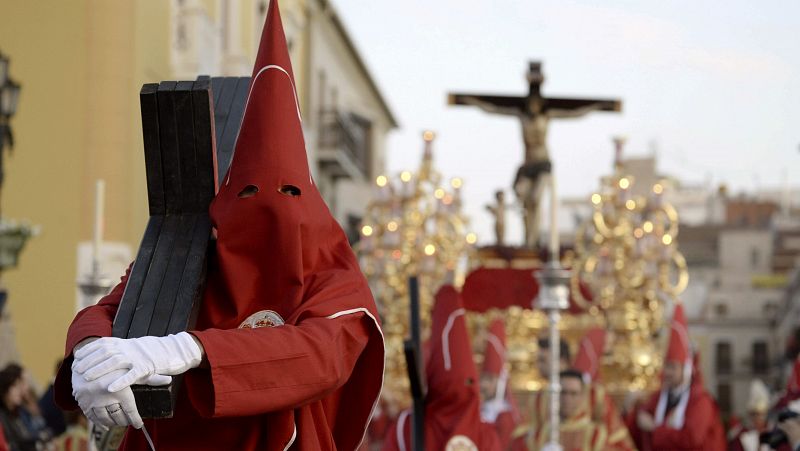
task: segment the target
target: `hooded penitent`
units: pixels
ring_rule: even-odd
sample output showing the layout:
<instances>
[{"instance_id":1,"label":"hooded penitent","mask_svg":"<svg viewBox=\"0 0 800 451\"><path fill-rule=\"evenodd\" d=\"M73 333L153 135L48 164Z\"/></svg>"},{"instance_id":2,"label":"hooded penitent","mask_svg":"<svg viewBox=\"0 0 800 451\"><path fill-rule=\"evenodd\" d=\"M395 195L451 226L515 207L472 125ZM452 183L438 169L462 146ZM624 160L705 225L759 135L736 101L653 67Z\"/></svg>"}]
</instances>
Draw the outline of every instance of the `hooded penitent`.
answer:
<instances>
[{"instance_id":1,"label":"hooded penitent","mask_svg":"<svg viewBox=\"0 0 800 451\"><path fill-rule=\"evenodd\" d=\"M586 383L590 383L596 380L598 376L603 353L606 333L604 329L600 328L594 328L589 330L580 342L576 356L573 363L573 367L584 375L584 379Z\"/></svg>"},{"instance_id":2,"label":"hooded penitent","mask_svg":"<svg viewBox=\"0 0 800 451\"><path fill-rule=\"evenodd\" d=\"M490 425L480 422L480 400L477 370L473 360L472 351L464 317L465 312L458 292L451 286L443 286L436 295L431 324L430 352L426 364L427 391L425 414L425 436L426 450L498 450L497 436ZM400 417L396 426L390 429L384 444L384 450L398 449L402 451L409 449L411 416L405 411Z\"/></svg>"},{"instance_id":3,"label":"hooded penitent","mask_svg":"<svg viewBox=\"0 0 800 451\"><path fill-rule=\"evenodd\" d=\"M502 449L506 449L510 443L514 431L522 419L518 407L509 387L509 372L506 363L506 342L505 325L502 319L498 318L490 323L487 332L482 371L483 375L489 375L496 379L496 389L493 397L484 400L481 409L481 414L483 421L494 424L499 438Z\"/></svg>"},{"instance_id":4,"label":"hooded penitent","mask_svg":"<svg viewBox=\"0 0 800 451\"><path fill-rule=\"evenodd\" d=\"M665 450L725 450L726 442L718 408L714 400L704 389L699 364L699 353L691 353L687 324L682 305L678 304L675 308L672 321L669 342L665 360L680 363L683 367L683 384L671 391L666 387L654 394L640 409L653 417L655 428L651 431L640 429L635 413L630 424L633 437L639 449L656 451Z\"/></svg>"},{"instance_id":5,"label":"hooded penitent","mask_svg":"<svg viewBox=\"0 0 800 451\"><path fill-rule=\"evenodd\" d=\"M283 450L292 443L293 449L355 449L361 441L383 381L383 342L373 298L346 238L323 201L309 171L294 80L277 4L272 0L253 72L246 108L231 165L209 210L217 234L216 253L209 264L206 288L194 335L202 342L210 368L188 371L173 419L145 422L160 449L248 449ZM109 334L86 326L88 315L94 322L110 315L95 309L73 323L67 345L67 355L81 336ZM146 447L142 433L127 434L129 448L142 449ZM114 307L113 292L100 306Z\"/></svg>"},{"instance_id":6,"label":"hooded penitent","mask_svg":"<svg viewBox=\"0 0 800 451\"><path fill-rule=\"evenodd\" d=\"M666 417L667 411L668 390L662 389L658 405L655 414L655 421L658 426L666 421L668 425L676 429L681 429L684 423L685 413L689 398L691 383L691 376L693 372L692 357L687 324L682 304L678 303L675 307L671 324L670 335L665 362L675 362L681 364L684 372L683 383L679 390L680 399L667 419Z\"/></svg>"}]
</instances>

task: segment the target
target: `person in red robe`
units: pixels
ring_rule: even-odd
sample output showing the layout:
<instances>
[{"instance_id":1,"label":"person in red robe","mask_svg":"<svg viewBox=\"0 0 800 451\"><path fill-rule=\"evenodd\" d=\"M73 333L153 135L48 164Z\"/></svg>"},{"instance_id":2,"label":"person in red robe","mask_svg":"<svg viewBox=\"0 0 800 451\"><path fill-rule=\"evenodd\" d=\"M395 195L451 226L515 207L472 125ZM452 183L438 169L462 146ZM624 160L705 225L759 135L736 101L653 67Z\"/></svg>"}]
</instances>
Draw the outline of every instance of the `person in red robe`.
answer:
<instances>
[{"instance_id":1,"label":"person in red robe","mask_svg":"<svg viewBox=\"0 0 800 451\"><path fill-rule=\"evenodd\" d=\"M800 354L794 360L791 372L787 380L785 389L773 407L773 410L779 411L789 406L794 401L800 398Z\"/></svg>"},{"instance_id":2,"label":"person in red robe","mask_svg":"<svg viewBox=\"0 0 800 451\"><path fill-rule=\"evenodd\" d=\"M747 405L747 420L744 424L740 424L738 428L730 428L729 432L728 451L758 451L761 447L759 443L760 434L768 430L767 418L770 405L770 395L767 386L759 379L754 379L751 383L749 397Z\"/></svg>"},{"instance_id":3,"label":"person in red robe","mask_svg":"<svg viewBox=\"0 0 800 451\"><path fill-rule=\"evenodd\" d=\"M68 331L64 362L55 381L55 396L60 407L74 409L80 405L97 420L141 427L129 387L130 383L163 383L176 373L184 373L173 418L143 421L157 450L355 450L360 444L383 383L384 345L372 295L343 232L330 213L312 179L307 162L294 79L276 1L270 5L252 77L250 91L231 166L211 206L210 214L217 236L216 251L210 259L205 291L194 331L170 336L129 339L108 338L128 276L96 305L79 312ZM126 450L149 450L145 435L129 427L122 448Z\"/></svg>"},{"instance_id":4,"label":"person in red robe","mask_svg":"<svg viewBox=\"0 0 800 451\"><path fill-rule=\"evenodd\" d=\"M584 381L588 388L588 409L593 421L604 424L607 436L605 447L609 450L628 451L634 451L635 447L623 419L611 397L607 392L599 379L599 370L605 347L606 333L605 329L599 328L589 329L581 340L573 364L573 368L582 373Z\"/></svg>"},{"instance_id":5,"label":"person in red robe","mask_svg":"<svg viewBox=\"0 0 800 451\"><path fill-rule=\"evenodd\" d=\"M427 394L425 402L425 450L466 451L497 451L501 448L494 427L481 421L478 373L473 359L472 350L464 316L465 312L458 292L451 285L445 285L437 292L432 316L431 335L425 367L427 386ZM411 425L414 418L409 409L401 413L395 423L389 428L384 441L384 451L406 451L411 449Z\"/></svg>"},{"instance_id":6,"label":"person in red robe","mask_svg":"<svg viewBox=\"0 0 800 451\"><path fill-rule=\"evenodd\" d=\"M662 451L691 450L722 451L726 449L726 442L718 408L715 401L703 386L699 365L694 361L690 347L688 329L682 305L677 304L672 320L670 337L663 370L661 390L653 394L651 398L637 409L632 416L631 434L638 448L644 451Z\"/></svg>"},{"instance_id":7,"label":"person in red robe","mask_svg":"<svg viewBox=\"0 0 800 451\"><path fill-rule=\"evenodd\" d=\"M511 442L513 432L522 421L522 417L509 386L509 373L506 363L506 341L505 326L502 319L498 318L491 322L487 332L487 336L480 382L481 393L482 397L481 416L484 422L495 425L500 443L501 449L507 449Z\"/></svg>"}]
</instances>

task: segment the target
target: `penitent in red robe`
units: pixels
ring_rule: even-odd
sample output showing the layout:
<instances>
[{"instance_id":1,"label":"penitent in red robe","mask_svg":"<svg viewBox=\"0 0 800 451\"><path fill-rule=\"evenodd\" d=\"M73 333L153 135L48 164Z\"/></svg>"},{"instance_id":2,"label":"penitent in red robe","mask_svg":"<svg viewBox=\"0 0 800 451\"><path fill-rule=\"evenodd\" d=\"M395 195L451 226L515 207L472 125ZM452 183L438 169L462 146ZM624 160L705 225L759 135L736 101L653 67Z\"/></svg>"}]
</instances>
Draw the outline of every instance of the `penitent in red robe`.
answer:
<instances>
[{"instance_id":1,"label":"penitent in red robe","mask_svg":"<svg viewBox=\"0 0 800 451\"><path fill-rule=\"evenodd\" d=\"M253 74L247 106L231 166L209 211L217 233L216 251L209 261L207 284L194 335L202 342L210 368L198 368L188 371L178 395L175 413L172 419L144 420L158 450L303 450L355 450L360 443L382 385L384 349L374 301L342 230L332 217L311 178L307 162L292 71L278 10L274 0L270 6ZM80 312L69 329L65 353L67 358L56 379L56 399L63 408L77 408L71 393L70 370L73 346L89 336L108 336L126 283L125 279L99 303ZM149 450L142 432L130 428L122 447L127 450ZM266 314L271 321L257 321ZM276 315L286 323L275 322Z\"/></svg>"},{"instance_id":2,"label":"penitent in red robe","mask_svg":"<svg viewBox=\"0 0 800 451\"><path fill-rule=\"evenodd\" d=\"M497 451L501 448L493 426L480 420L480 399L477 370L474 363L462 305L459 293L451 286L444 286L437 293L432 317L431 336L425 368L428 389L425 408L425 450L457 451L464 450ZM413 419L409 411L403 411L396 422L389 428L383 444L383 451L406 451L411 449L411 424Z\"/></svg>"},{"instance_id":3,"label":"penitent in red robe","mask_svg":"<svg viewBox=\"0 0 800 451\"><path fill-rule=\"evenodd\" d=\"M638 448L643 451L672 451L689 450L722 451L726 450L726 441L718 406L710 394L705 390L699 364L699 354L690 352L686 322L681 304L675 307L671 330L670 340L665 360L683 362L691 367L690 384L688 388L688 401L683 412L683 424L681 428L671 428L669 419L676 415L680 416L680 405L665 411L663 423L659 425L651 432L642 431L637 427L636 416L638 410L644 410L655 418L661 392L655 392L644 405L632 411L628 421L632 437Z\"/></svg>"},{"instance_id":4,"label":"penitent in red robe","mask_svg":"<svg viewBox=\"0 0 800 451\"><path fill-rule=\"evenodd\" d=\"M718 409L714 400L704 389L693 384L689 396L683 428L679 429L674 429L665 424L658 426L650 433L639 430L635 423L635 414L631 423L632 435L639 449L644 451L693 450L724 451L726 447ZM640 408L654 416L660 393L657 392Z\"/></svg>"},{"instance_id":5,"label":"penitent in red robe","mask_svg":"<svg viewBox=\"0 0 800 451\"><path fill-rule=\"evenodd\" d=\"M487 332L487 341L484 353L483 373L491 374L497 378L497 392L494 400L485 400L482 409L483 420L495 426L501 449L508 449L512 440L513 433L523 420L517 404L509 386L510 376L506 361L506 340L505 325L503 319L497 318L490 323Z\"/></svg>"}]
</instances>

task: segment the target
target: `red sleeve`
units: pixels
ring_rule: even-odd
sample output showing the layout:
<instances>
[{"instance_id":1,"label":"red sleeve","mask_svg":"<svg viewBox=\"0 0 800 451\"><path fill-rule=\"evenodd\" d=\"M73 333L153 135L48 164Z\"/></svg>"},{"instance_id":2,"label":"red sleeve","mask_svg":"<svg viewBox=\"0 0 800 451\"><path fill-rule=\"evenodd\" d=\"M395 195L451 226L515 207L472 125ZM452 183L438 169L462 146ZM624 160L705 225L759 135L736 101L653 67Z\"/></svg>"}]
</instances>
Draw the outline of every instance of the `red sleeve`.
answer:
<instances>
[{"instance_id":1,"label":"red sleeve","mask_svg":"<svg viewBox=\"0 0 800 451\"><path fill-rule=\"evenodd\" d=\"M396 420L388 427L384 436L381 451L397 451L400 449L397 438L398 427L399 427L397 420Z\"/></svg>"},{"instance_id":2,"label":"red sleeve","mask_svg":"<svg viewBox=\"0 0 800 451\"><path fill-rule=\"evenodd\" d=\"M319 317L307 318L296 325L228 330L213 329L191 332L202 342L211 370L199 368L186 373L187 388L194 405L203 416L237 416L292 409L322 398L344 385L370 338L371 318L360 311L333 319Z\"/></svg>"},{"instance_id":3,"label":"red sleeve","mask_svg":"<svg viewBox=\"0 0 800 451\"><path fill-rule=\"evenodd\" d=\"M9 451L8 443L7 442L4 433L3 427L1 425L0 427L0 451Z\"/></svg>"},{"instance_id":4,"label":"red sleeve","mask_svg":"<svg viewBox=\"0 0 800 451\"><path fill-rule=\"evenodd\" d=\"M655 392L645 401L637 401L633 407L624 418L624 422L629 431L630 437L637 449L651 449L652 436L639 428L637 422L638 413L641 411L648 412L653 416L659 396L659 392Z\"/></svg>"},{"instance_id":5,"label":"red sleeve","mask_svg":"<svg viewBox=\"0 0 800 451\"><path fill-rule=\"evenodd\" d=\"M662 425L653 430L652 435L653 448L660 449L703 448L708 438L708 432L712 427L714 421L719 421L708 395L703 394L697 397L694 401L690 400L686 410L683 429L674 429Z\"/></svg>"},{"instance_id":6,"label":"red sleeve","mask_svg":"<svg viewBox=\"0 0 800 451\"><path fill-rule=\"evenodd\" d=\"M72 395L71 377L72 351L75 346L84 339L95 336L100 337L111 336L113 320L115 316L127 282L131 267L129 266L125 274L118 285L95 305L83 309L75 317L68 330L65 348L65 358L56 376L54 387L54 395L56 403L63 409L73 410L78 407Z\"/></svg>"}]
</instances>

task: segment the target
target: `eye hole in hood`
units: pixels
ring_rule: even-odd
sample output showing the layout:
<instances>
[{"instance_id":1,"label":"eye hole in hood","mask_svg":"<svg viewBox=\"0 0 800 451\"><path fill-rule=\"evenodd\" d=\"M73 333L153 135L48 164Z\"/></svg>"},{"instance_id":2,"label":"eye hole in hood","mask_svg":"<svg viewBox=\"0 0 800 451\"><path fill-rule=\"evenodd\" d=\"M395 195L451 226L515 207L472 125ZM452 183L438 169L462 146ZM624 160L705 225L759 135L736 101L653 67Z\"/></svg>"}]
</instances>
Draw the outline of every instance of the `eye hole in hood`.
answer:
<instances>
[{"instance_id":1,"label":"eye hole in hood","mask_svg":"<svg viewBox=\"0 0 800 451\"><path fill-rule=\"evenodd\" d=\"M288 195L293 197L297 197L301 195L301 190L296 186L286 184L288 185L282 185L279 189L278 191L284 195Z\"/></svg>"},{"instance_id":2,"label":"eye hole in hood","mask_svg":"<svg viewBox=\"0 0 800 451\"><path fill-rule=\"evenodd\" d=\"M259 192L259 190L258 186L250 184L246 186L238 193L238 197L241 198L248 198L253 196Z\"/></svg>"}]
</instances>

